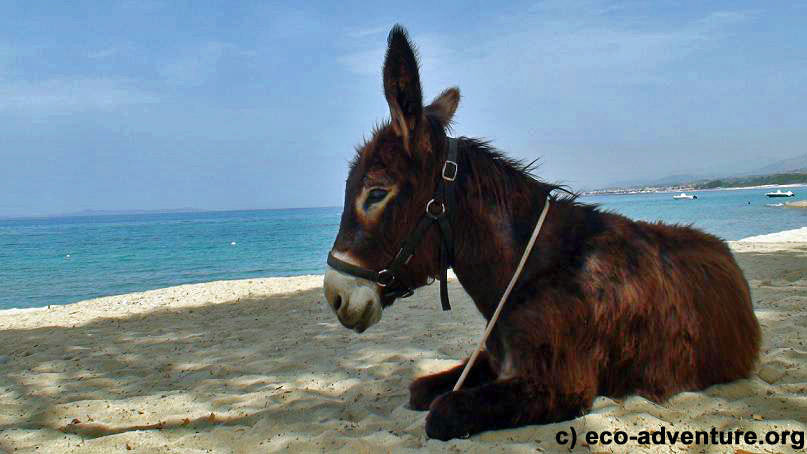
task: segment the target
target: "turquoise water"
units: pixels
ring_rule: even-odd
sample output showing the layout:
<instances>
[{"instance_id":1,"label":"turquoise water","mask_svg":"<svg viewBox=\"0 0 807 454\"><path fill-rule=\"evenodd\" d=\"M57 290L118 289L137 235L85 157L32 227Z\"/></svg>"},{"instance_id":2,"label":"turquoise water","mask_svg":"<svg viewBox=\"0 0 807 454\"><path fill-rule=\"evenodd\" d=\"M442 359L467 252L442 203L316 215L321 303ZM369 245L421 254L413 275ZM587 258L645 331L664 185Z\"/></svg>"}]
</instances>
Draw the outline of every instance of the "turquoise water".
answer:
<instances>
[{"instance_id":1,"label":"turquoise water","mask_svg":"<svg viewBox=\"0 0 807 454\"><path fill-rule=\"evenodd\" d=\"M119 294L187 283L255 277L322 274L327 253L338 230L341 208L243 211L4 220L0 220L0 308L31 307L68 303L99 296ZM594 203L637 219L690 223L729 240L807 226L807 210L775 208L766 205L784 200L764 198L765 190L698 192L699 200L674 201L671 194L653 194L583 197L580 201ZM807 188L796 188L797 197L786 200L806 200Z\"/></svg>"},{"instance_id":2,"label":"turquoise water","mask_svg":"<svg viewBox=\"0 0 807 454\"><path fill-rule=\"evenodd\" d=\"M273 210L53 218L33 220L0 220L0 308L17 307L32 307L73 302L93 297L125 293L182 284L225 279L322 273L326 255L337 231L341 209L337 208Z\"/></svg>"},{"instance_id":3,"label":"turquoise water","mask_svg":"<svg viewBox=\"0 0 807 454\"><path fill-rule=\"evenodd\" d=\"M746 237L794 229L807 226L807 210L781 207L773 207L768 205L801 200L807 200L807 187L792 188L796 196L788 198L769 198L763 195L771 189L756 189L686 192L698 196L698 200L672 200L674 194L662 193L627 195L593 196L580 198L583 202L600 204L603 208L618 212L634 219L650 221L661 220L672 223L691 224L726 240L738 240Z\"/></svg>"}]
</instances>

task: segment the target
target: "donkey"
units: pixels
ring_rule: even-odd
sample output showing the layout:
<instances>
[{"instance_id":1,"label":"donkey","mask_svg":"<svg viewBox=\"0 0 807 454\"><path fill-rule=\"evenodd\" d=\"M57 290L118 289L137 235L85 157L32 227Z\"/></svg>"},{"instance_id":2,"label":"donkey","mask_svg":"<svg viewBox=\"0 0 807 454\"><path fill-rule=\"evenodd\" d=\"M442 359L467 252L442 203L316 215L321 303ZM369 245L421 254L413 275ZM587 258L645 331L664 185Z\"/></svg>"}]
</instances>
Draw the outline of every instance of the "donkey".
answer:
<instances>
[{"instance_id":1,"label":"donkey","mask_svg":"<svg viewBox=\"0 0 807 454\"><path fill-rule=\"evenodd\" d=\"M390 32L383 70L383 87L392 118L376 128L369 140L358 148L347 178L343 214L324 280L324 295L343 325L360 333L380 320L384 307L440 276L448 263L482 315L489 320L503 291L509 281L545 203L552 204L539 237L489 339L461 390L451 391L463 366L416 379L410 386L409 408L428 411L425 431L430 438L446 440L489 430L560 421L577 417L590 408L595 395L619 397L635 393L658 403L676 393L749 377L759 352L760 328L752 308L749 286L726 244L718 238L690 227L637 221L578 202L573 195L557 195L559 187L533 177L530 167L505 157L483 140L446 137L461 96L457 87L445 90L428 105L423 105L416 52L403 28L397 25Z\"/></svg>"}]
</instances>

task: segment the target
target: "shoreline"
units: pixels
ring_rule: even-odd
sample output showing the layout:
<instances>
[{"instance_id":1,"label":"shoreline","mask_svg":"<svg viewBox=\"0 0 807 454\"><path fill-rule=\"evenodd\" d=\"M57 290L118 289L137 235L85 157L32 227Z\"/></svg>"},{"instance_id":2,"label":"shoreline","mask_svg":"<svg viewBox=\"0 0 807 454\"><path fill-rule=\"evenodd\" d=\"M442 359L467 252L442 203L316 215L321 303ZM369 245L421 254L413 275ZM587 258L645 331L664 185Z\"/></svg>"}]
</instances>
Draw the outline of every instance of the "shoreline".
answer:
<instances>
[{"instance_id":1,"label":"shoreline","mask_svg":"<svg viewBox=\"0 0 807 454\"><path fill-rule=\"evenodd\" d=\"M0 310L0 331L9 327L6 317L14 317L14 327L34 328L44 326L73 326L77 324L86 323L100 317L114 318L145 314L158 309L178 310L204 306L211 304L223 304L309 290L321 287L324 275L305 275L299 276L220 280L166 287L137 292L106 296L66 304L27 308L12 308ZM104 309L102 314L95 314L99 307Z\"/></svg>"},{"instance_id":2,"label":"shoreline","mask_svg":"<svg viewBox=\"0 0 807 454\"><path fill-rule=\"evenodd\" d=\"M799 228L765 234L752 236L734 241L728 241L729 244L738 242L745 243L807 243L807 226Z\"/></svg>"}]
</instances>

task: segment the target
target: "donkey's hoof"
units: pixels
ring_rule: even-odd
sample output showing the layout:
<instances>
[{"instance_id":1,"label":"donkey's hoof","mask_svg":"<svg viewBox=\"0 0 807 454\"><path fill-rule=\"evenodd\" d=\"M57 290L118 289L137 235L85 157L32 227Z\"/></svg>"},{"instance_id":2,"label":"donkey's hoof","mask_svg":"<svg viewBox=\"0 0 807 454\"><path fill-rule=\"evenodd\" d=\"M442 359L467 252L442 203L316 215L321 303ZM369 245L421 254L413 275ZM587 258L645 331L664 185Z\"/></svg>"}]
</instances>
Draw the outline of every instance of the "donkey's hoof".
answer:
<instances>
[{"instance_id":1,"label":"donkey's hoof","mask_svg":"<svg viewBox=\"0 0 807 454\"><path fill-rule=\"evenodd\" d=\"M471 421L472 413L463 404L462 391L447 393L439 397L432 403L429 414L427 415L425 431L428 437L444 441L457 438L468 438L472 433L479 432L471 427Z\"/></svg>"}]
</instances>

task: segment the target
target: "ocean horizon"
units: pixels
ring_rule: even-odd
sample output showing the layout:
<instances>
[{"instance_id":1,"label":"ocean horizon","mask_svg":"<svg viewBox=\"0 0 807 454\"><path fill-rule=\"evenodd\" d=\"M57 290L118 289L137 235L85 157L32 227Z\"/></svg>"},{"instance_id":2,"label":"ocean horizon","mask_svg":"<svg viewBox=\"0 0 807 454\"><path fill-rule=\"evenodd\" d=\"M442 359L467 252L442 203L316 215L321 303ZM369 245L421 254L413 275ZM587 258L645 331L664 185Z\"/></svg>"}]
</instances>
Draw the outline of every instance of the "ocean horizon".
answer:
<instances>
[{"instance_id":1,"label":"ocean horizon","mask_svg":"<svg viewBox=\"0 0 807 454\"><path fill-rule=\"evenodd\" d=\"M183 284L232 279L320 274L324 273L326 256L338 230L342 207L246 210L141 212L124 214L98 214L0 219L0 309L34 307L70 303L97 297L135 292ZM766 188L724 190L694 191L700 198L696 200L672 200L672 193L653 193L583 196L579 200L639 220L692 225L729 241L807 226L807 210L772 206L783 200L765 198ZM802 193L787 201L806 200Z\"/></svg>"}]
</instances>

